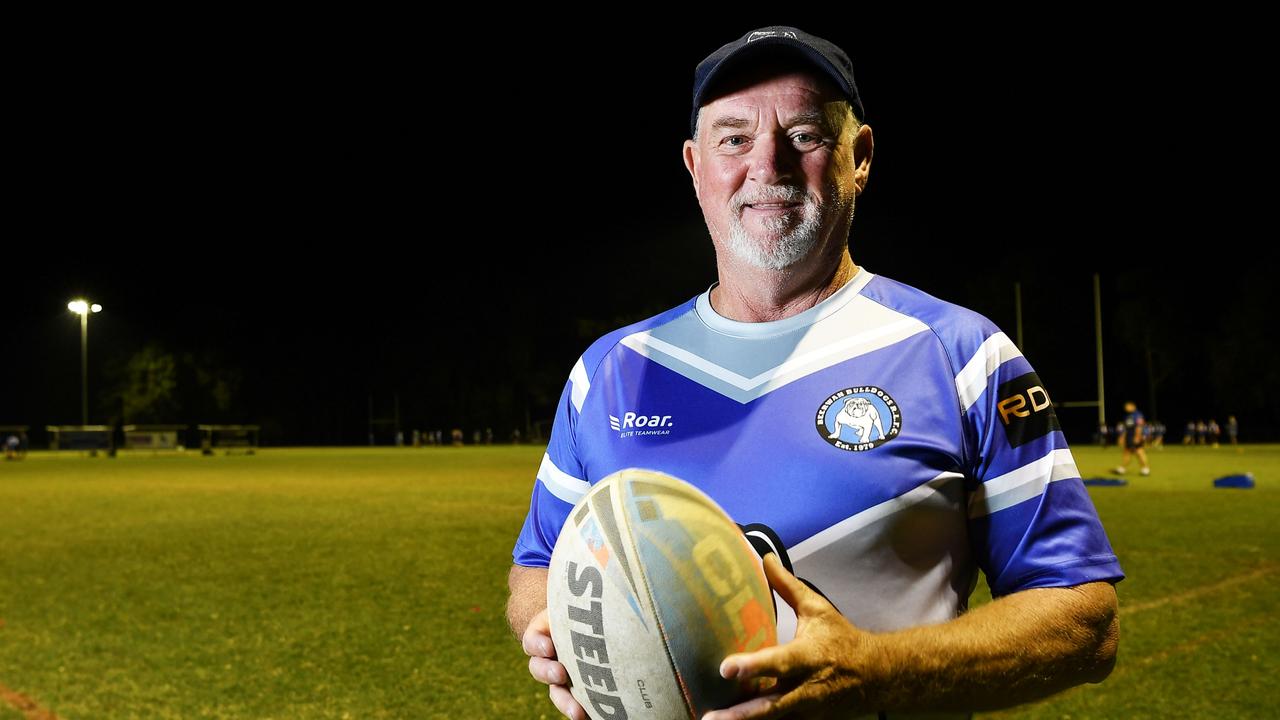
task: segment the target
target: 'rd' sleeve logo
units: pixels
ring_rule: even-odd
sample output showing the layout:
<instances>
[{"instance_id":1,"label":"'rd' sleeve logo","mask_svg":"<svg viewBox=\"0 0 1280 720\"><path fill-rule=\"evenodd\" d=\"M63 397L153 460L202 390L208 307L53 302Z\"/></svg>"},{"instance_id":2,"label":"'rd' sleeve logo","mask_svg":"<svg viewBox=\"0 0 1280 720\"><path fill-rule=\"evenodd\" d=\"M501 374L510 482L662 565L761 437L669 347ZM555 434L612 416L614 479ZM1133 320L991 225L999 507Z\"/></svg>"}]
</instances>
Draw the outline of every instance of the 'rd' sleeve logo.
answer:
<instances>
[{"instance_id":1,"label":"'rd' sleeve logo","mask_svg":"<svg viewBox=\"0 0 1280 720\"><path fill-rule=\"evenodd\" d=\"M1030 372L999 385L997 409L1011 447L1017 447L1059 429L1060 425L1048 395L1036 373Z\"/></svg>"}]
</instances>

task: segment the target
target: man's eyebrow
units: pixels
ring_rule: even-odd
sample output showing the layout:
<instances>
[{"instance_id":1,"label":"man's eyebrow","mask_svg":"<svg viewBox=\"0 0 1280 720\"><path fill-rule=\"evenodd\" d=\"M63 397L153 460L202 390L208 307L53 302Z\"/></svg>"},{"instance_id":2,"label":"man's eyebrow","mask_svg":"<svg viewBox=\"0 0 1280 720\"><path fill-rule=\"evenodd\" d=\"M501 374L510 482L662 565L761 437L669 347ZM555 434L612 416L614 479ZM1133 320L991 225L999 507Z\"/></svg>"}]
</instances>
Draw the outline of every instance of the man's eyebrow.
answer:
<instances>
[{"instance_id":1,"label":"man's eyebrow","mask_svg":"<svg viewBox=\"0 0 1280 720\"><path fill-rule=\"evenodd\" d=\"M749 121L745 118L733 117L721 117L712 122L712 129L730 128L735 129L745 128L749 125Z\"/></svg>"},{"instance_id":2,"label":"man's eyebrow","mask_svg":"<svg viewBox=\"0 0 1280 720\"><path fill-rule=\"evenodd\" d=\"M806 111L790 117L786 123L788 127L810 124L819 126L824 129L829 129L829 122L826 114L819 111Z\"/></svg>"}]
</instances>

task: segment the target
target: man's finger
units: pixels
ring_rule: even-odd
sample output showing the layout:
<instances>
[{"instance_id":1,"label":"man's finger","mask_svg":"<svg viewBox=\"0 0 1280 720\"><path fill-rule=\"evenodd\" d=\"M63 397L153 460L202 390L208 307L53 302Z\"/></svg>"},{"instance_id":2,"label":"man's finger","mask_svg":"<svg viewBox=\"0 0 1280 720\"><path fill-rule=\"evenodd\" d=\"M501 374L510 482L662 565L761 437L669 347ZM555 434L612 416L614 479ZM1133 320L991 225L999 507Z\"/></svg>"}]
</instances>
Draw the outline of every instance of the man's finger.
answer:
<instances>
[{"instance_id":1,"label":"man's finger","mask_svg":"<svg viewBox=\"0 0 1280 720\"><path fill-rule=\"evenodd\" d=\"M545 608L531 619L521 639L524 652L531 657L536 656L550 658L556 658L554 646L550 634L549 620Z\"/></svg>"},{"instance_id":2,"label":"man's finger","mask_svg":"<svg viewBox=\"0 0 1280 720\"><path fill-rule=\"evenodd\" d=\"M739 704L724 709L713 711L704 715L700 720L763 720L767 718L777 718L787 711L780 708L781 694L770 694L752 698Z\"/></svg>"},{"instance_id":3,"label":"man's finger","mask_svg":"<svg viewBox=\"0 0 1280 720\"><path fill-rule=\"evenodd\" d=\"M812 686L797 680L777 685L765 694L756 696L736 705L703 715L702 720L794 720L802 717L807 719L822 708ZM826 713L818 713L824 717Z\"/></svg>"},{"instance_id":4,"label":"man's finger","mask_svg":"<svg viewBox=\"0 0 1280 720\"><path fill-rule=\"evenodd\" d=\"M564 685L569 682L567 671L562 664L555 660L539 657L530 657L529 662L529 672L536 680L548 684L557 684Z\"/></svg>"},{"instance_id":5,"label":"man's finger","mask_svg":"<svg viewBox=\"0 0 1280 720\"><path fill-rule=\"evenodd\" d=\"M747 679L759 677L770 677L783 678L805 673L809 670L809 665L802 654L803 639L778 646L767 647L754 652L733 654L723 660L720 667L721 676L727 679Z\"/></svg>"},{"instance_id":6,"label":"man's finger","mask_svg":"<svg viewBox=\"0 0 1280 720\"><path fill-rule=\"evenodd\" d=\"M562 714L572 720L590 720L585 711L572 695L570 691L563 685L551 685L549 691L549 696L553 703Z\"/></svg>"},{"instance_id":7,"label":"man's finger","mask_svg":"<svg viewBox=\"0 0 1280 720\"><path fill-rule=\"evenodd\" d=\"M525 653L531 657L555 658L556 654L552 640L548 635L540 635L528 630L522 638L522 646Z\"/></svg>"},{"instance_id":8,"label":"man's finger","mask_svg":"<svg viewBox=\"0 0 1280 720\"><path fill-rule=\"evenodd\" d=\"M775 553L767 553L763 559L765 573L771 587L778 592L779 596L800 614L802 610L813 611L812 603L813 599L822 600L821 596L816 593L785 568Z\"/></svg>"}]
</instances>

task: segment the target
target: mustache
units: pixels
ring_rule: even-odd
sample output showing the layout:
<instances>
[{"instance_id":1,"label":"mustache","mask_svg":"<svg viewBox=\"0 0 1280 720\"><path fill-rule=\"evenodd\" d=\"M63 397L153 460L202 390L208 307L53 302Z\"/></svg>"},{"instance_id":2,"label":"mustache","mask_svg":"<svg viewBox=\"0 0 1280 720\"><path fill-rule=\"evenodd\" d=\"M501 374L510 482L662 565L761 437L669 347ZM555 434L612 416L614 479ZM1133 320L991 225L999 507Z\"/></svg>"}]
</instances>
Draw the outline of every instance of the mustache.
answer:
<instances>
[{"instance_id":1,"label":"mustache","mask_svg":"<svg viewBox=\"0 0 1280 720\"><path fill-rule=\"evenodd\" d=\"M773 185L771 186L761 186L747 190L740 190L731 197L731 204L735 210L740 210L744 206L750 204L774 202L807 202L808 194L804 188L792 185Z\"/></svg>"}]
</instances>

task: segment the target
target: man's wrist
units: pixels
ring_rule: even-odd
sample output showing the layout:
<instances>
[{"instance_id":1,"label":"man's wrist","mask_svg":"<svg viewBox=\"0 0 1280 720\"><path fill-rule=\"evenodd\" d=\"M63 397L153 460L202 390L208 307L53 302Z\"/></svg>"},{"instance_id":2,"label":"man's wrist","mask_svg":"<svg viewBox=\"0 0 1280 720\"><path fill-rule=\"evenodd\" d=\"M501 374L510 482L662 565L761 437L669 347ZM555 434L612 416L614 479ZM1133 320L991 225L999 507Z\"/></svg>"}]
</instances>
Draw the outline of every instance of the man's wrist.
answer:
<instances>
[{"instance_id":1,"label":"man's wrist","mask_svg":"<svg viewBox=\"0 0 1280 720\"><path fill-rule=\"evenodd\" d=\"M857 650L848 658L850 666L846 668L845 696L849 705L867 712L882 711L891 700L898 651L892 634L881 634L859 631Z\"/></svg>"},{"instance_id":2,"label":"man's wrist","mask_svg":"<svg viewBox=\"0 0 1280 720\"><path fill-rule=\"evenodd\" d=\"M897 631L884 633L865 633L864 638L861 685L862 707L871 712L912 712L931 708L932 700L924 696L938 690L935 681L940 670L940 659L921 650L919 633Z\"/></svg>"}]
</instances>

